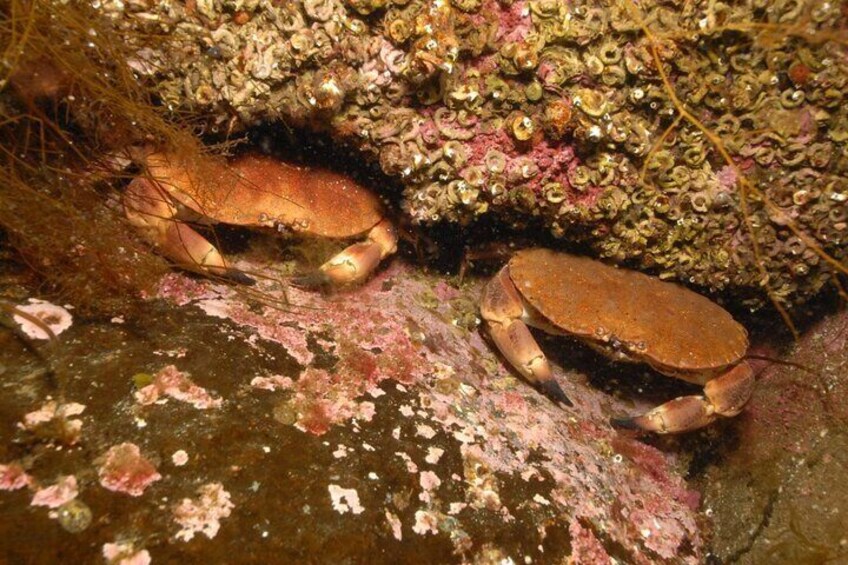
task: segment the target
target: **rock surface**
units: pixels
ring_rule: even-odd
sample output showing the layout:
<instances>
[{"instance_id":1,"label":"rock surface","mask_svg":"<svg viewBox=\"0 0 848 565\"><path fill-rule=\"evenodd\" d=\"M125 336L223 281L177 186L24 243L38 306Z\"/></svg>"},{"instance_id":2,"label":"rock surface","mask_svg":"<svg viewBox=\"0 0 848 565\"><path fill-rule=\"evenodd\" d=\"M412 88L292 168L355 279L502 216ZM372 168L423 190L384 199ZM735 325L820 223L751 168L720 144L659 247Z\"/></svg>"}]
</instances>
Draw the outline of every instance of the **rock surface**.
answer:
<instances>
[{"instance_id":1,"label":"rock surface","mask_svg":"<svg viewBox=\"0 0 848 565\"><path fill-rule=\"evenodd\" d=\"M117 543L148 554L153 563L177 559L216 560L237 555L239 560L295 559L316 562L493 562L509 557L514 561L553 562L570 556L577 562L699 562L704 556L697 493L685 484L680 458L610 429L607 417L644 408L645 401L618 400L587 381L582 370L611 371L605 362L559 340L560 350L575 350L580 370L557 370L556 376L576 405L572 410L557 407L508 372L476 329L476 303L480 280L455 288L436 275L423 274L397 259L362 288L324 296L284 287L277 272L245 259L237 265L249 271L261 268L267 277L255 289L229 287L175 273L162 280L159 297L140 318L101 323L75 322L50 356L63 390L51 389L36 360L12 364L26 353L9 341L2 350L4 393L0 402L0 463L26 472L29 480L0 495L0 534L7 559L34 561L71 557L90 562ZM32 492L61 475L75 476L79 491L74 503L89 508L94 520L84 531L71 535L44 510L29 507ZM27 412L42 405L48 395L86 405L79 434L72 447L45 431L38 435L17 425ZM146 469L160 477L129 495L101 487L103 454L124 444L139 449ZM173 391L152 401L138 391L165 381Z\"/></svg>"},{"instance_id":2,"label":"rock surface","mask_svg":"<svg viewBox=\"0 0 848 565\"><path fill-rule=\"evenodd\" d=\"M720 464L709 468L700 480L704 486L704 507L715 523L712 553L725 563L838 563L848 559L848 380L848 313L843 311L826 318L807 331L784 359L800 366L771 365L760 375L757 388L745 412L735 421L736 442L723 452Z\"/></svg>"}]
</instances>

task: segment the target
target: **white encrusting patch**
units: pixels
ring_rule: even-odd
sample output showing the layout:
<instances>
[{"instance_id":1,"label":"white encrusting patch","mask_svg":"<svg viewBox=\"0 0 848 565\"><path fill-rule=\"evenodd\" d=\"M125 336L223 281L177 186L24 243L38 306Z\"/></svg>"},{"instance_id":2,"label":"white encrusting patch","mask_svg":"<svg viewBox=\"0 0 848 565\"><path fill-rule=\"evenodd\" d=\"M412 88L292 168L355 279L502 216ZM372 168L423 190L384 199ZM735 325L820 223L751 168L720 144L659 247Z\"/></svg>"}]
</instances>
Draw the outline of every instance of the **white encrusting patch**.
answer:
<instances>
[{"instance_id":1,"label":"white encrusting patch","mask_svg":"<svg viewBox=\"0 0 848 565\"><path fill-rule=\"evenodd\" d=\"M329 484L328 489L331 498L333 508L342 515L348 512L355 514L359 514L363 512L364 508L360 503L358 492L354 489L346 489L334 484Z\"/></svg>"}]
</instances>

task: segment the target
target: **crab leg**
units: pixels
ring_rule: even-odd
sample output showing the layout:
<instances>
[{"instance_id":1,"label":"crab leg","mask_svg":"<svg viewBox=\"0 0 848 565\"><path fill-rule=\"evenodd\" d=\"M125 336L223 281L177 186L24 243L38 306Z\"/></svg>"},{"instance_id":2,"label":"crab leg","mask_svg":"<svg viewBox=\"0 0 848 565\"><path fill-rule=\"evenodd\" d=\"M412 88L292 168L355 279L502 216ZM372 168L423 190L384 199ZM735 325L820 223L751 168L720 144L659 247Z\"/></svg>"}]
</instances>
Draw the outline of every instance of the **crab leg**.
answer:
<instances>
[{"instance_id":1,"label":"crab leg","mask_svg":"<svg viewBox=\"0 0 848 565\"><path fill-rule=\"evenodd\" d=\"M241 283L250 283L254 281L239 271L229 268L217 248L204 237L189 226L176 218L178 211L166 190L148 178L138 177L131 182L124 195L124 211L131 225L139 229L145 238L158 248L161 253L183 267L225 277Z\"/></svg>"},{"instance_id":2,"label":"crab leg","mask_svg":"<svg viewBox=\"0 0 848 565\"><path fill-rule=\"evenodd\" d=\"M484 290L481 305L481 313L489 333L498 348L510 364L542 392L553 400L571 406L572 404L553 377L549 363L522 318L525 314L523 302L509 275L507 265L487 284Z\"/></svg>"},{"instance_id":3,"label":"crab leg","mask_svg":"<svg viewBox=\"0 0 848 565\"><path fill-rule=\"evenodd\" d=\"M296 279L295 284L306 287L311 287L325 285L343 285L357 283L365 280L385 257L396 252L398 237L396 230L390 221L383 219L370 230L365 241L352 244L331 258L320 267L317 273L305 275Z\"/></svg>"},{"instance_id":4,"label":"crab leg","mask_svg":"<svg viewBox=\"0 0 848 565\"><path fill-rule=\"evenodd\" d=\"M704 395L682 396L665 403L640 416L629 418L615 418L611 421L613 425L624 428L639 429L659 433L677 433L691 431L710 424L720 416L731 417L738 414L750 397L755 381L753 371L747 361L743 361L723 374L707 382L704 388Z\"/></svg>"}]
</instances>

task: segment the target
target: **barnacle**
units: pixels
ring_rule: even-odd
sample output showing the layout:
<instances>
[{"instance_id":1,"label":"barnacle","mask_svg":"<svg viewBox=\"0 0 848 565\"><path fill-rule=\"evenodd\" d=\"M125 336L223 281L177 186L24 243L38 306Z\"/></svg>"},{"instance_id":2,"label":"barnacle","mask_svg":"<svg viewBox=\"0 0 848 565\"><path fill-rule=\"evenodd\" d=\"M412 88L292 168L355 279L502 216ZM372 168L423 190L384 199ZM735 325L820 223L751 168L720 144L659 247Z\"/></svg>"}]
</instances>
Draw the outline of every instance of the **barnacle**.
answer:
<instances>
[{"instance_id":1,"label":"barnacle","mask_svg":"<svg viewBox=\"0 0 848 565\"><path fill-rule=\"evenodd\" d=\"M554 204L561 203L566 197L565 191L561 183L557 182L553 182L546 184L543 188L543 192L547 201Z\"/></svg>"},{"instance_id":2,"label":"barnacle","mask_svg":"<svg viewBox=\"0 0 848 565\"><path fill-rule=\"evenodd\" d=\"M583 71L583 64L576 50L554 45L544 49L541 54L540 59L540 66L545 70L541 73L545 84L559 86L564 84L569 81L578 77Z\"/></svg>"},{"instance_id":3,"label":"barnacle","mask_svg":"<svg viewBox=\"0 0 848 565\"><path fill-rule=\"evenodd\" d=\"M535 102L539 101L542 97L544 92L541 84L537 81L532 81L526 86L524 90L527 100L531 102Z\"/></svg>"},{"instance_id":4,"label":"barnacle","mask_svg":"<svg viewBox=\"0 0 848 565\"><path fill-rule=\"evenodd\" d=\"M547 134L553 139L560 139L566 135L571 129L572 107L570 102L565 99L560 98L552 100L546 105L545 110L543 126Z\"/></svg>"},{"instance_id":5,"label":"barnacle","mask_svg":"<svg viewBox=\"0 0 848 565\"><path fill-rule=\"evenodd\" d=\"M482 0L451 0L451 4L460 10L467 12L475 12L479 10L482 4Z\"/></svg>"},{"instance_id":6,"label":"barnacle","mask_svg":"<svg viewBox=\"0 0 848 565\"><path fill-rule=\"evenodd\" d=\"M577 88L571 97L573 106L579 109L589 116L595 118L603 116L609 110L608 105L608 101L604 94L597 90L586 88Z\"/></svg>"},{"instance_id":7,"label":"barnacle","mask_svg":"<svg viewBox=\"0 0 848 565\"><path fill-rule=\"evenodd\" d=\"M519 142L524 142L530 140L536 131L536 124L532 118L522 112L515 112L507 119L506 124L510 135Z\"/></svg>"},{"instance_id":8,"label":"barnacle","mask_svg":"<svg viewBox=\"0 0 848 565\"><path fill-rule=\"evenodd\" d=\"M407 41L412 36L414 29L409 20L403 16L390 18L390 16L397 16L397 14L393 12L388 12L386 16L386 27L388 36L395 44L401 44Z\"/></svg>"},{"instance_id":9,"label":"barnacle","mask_svg":"<svg viewBox=\"0 0 848 565\"><path fill-rule=\"evenodd\" d=\"M385 7L387 3L387 0L345 0L346 4L361 15L365 16L370 14Z\"/></svg>"},{"instance_id":10,"label":"barnacle","mask_svg":"<svg viewBox=\"0 0 848 565\"><path fill-rule=\"evenodd\" d=\"M304 11L309 18L319 22L325 22L331 18L334 12L340 8L337 0L304 0L303 5Z\"/></svg>"}]
</instances>

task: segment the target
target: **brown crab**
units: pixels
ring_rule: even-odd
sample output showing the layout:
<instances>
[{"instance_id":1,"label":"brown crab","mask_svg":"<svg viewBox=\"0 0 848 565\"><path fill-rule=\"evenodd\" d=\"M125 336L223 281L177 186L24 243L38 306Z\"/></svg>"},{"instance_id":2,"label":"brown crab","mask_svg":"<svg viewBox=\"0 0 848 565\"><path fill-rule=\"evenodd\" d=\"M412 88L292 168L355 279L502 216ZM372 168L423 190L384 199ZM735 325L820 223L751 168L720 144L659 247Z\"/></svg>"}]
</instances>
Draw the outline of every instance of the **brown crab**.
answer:
<instances>
[{"instance_id":1,"label":"brown crab","mask_svg":"<svg viewBox=\"0 0 848 565\"><path fill-rule=\"evenodd\" d=\"M230 267L215 246L183 221L191 210L205 221L281 231L290 230L299 234L330 238L345 239L365 235L365 241L352 244L322 265L316 274L298 279L299 284L312 285L326 283L339 285L359 282L368 277L382 259L396 251L397 235L392 223L384 217L381 204L377 196L346 176L324 169L295 166L267 156L250 154L226 163L208 159L189 159L170 154L144 152L139 159L145 164L146 174L133 179L124 195L124 208L127 217L163 254L183 267L248 283L253 282L251 278Z\"/></svg>"},{"instance_id":2,"label":"brown crab","mask_svg":"<svg viewBox=\"0 0 848 565\"><path fill-rule=\"evenodd\" d=\"M748 348L747 332L726 310L693 291L637 272L618 269L590 259L542 249L519 251L487 285L483 292L481 312L492 339L509 362L523 375L554 400L571 404L553 377L549 364L527 327L533 326L550 333L576 337L615 360L646 363L661 373L704 386L704 395L682 396L665 403L640 416L612 419L615 425L662 433L686 432L709 424L719 416L736 416L750 397L754 383L753 370L743 358Z\"/></svg>"}]
</instances>

